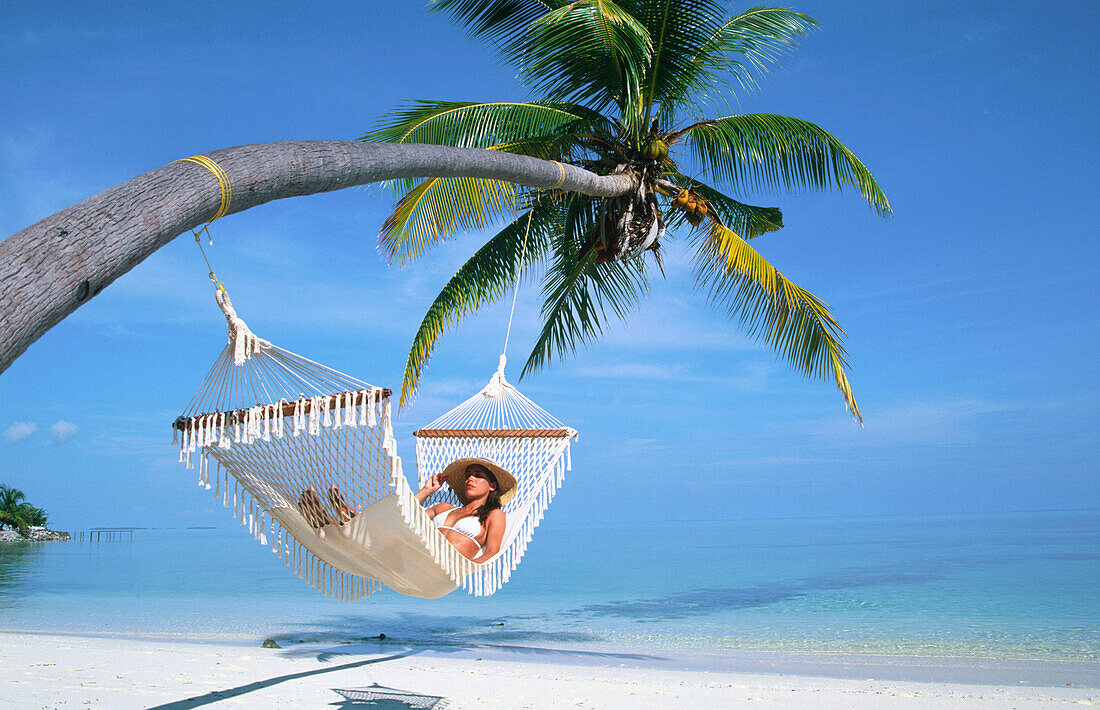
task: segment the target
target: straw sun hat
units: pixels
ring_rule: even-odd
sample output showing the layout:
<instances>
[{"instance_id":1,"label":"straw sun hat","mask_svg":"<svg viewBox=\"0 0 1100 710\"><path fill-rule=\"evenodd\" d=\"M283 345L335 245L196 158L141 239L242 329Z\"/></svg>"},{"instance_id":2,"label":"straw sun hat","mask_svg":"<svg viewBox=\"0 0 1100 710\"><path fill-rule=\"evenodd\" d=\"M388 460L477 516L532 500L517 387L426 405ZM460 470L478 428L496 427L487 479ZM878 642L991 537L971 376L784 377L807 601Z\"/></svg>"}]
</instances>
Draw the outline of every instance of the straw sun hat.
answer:
<instances>
[{"instance_id":1,"label":"straw sun hat","mask_svg":"<svg viewBox=\"0 0 1100 710\"><path fill-rule=\"evenodd\" d=\"M496 479L502 505L507 503L515 496L517 481L511 474L493 461L483 458L470 457L458 459L447 466L441 474L442 479L446 482L457 497L465 506L469 501L466 496L465 490L466 468L473 464L478 464L489 470Z\"/></svg>"}]
</instances>

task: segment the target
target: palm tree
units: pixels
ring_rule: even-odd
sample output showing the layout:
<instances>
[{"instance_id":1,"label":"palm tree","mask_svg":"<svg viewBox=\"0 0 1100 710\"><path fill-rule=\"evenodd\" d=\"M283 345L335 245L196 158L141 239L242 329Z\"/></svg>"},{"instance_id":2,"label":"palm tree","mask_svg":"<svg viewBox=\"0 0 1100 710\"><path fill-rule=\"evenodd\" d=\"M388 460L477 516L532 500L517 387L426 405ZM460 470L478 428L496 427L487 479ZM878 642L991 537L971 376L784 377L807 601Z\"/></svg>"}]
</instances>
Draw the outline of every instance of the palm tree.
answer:
<instances>
[{"instance_id":1,"label":"palm tree","mask_svg":"<svg viewBox=\"0 0 1100 710\"><path fill-rule=\"evenodd\" d=\"M29 523L24 518L25 511L20 508L25 505L25 495L22 491L0 483L0 530L6 525L13 529L18 528L25 528Z\"/></svg>"},{"instance_id":2,"label":"palm tree","mask_svg":"<svg viewBox=\"0 0 1100 710\"><path fill-rule=\"evenodd\" d=\"M21 521L27 526L36 526L45 527L48 520L48 515L44 509L32 505L28 503L22 503L19 507L18 514Z\"/></svg>"},{"instance_id":3,"label":"palm tree","mask_svg":"<svg viewBox=\"0 0 1100 710\"><path fill-rule=\"evenodd\" d=\"M756 82L817 23L807 15L781 8L756 7L731 16L723 3L704 0L431 0L430 5L466 26L471 36L492 43L540 98L522 102L413 101L386 114L362 140L484 148L573 164L601 175L630 175L638 188L616 198L525 188L500 180L469 177L396 180L400 200L382 228L380 242L392 261L409 261L460 229L481 228L506 215L512 219L457 271L430 306L413 340L402 383L402 404L414 396L423 369L443 330L501 296L529 270L543 268L543 325L520 377L600 335L610 315L625 318L645 291L652 266L662 271L662 249L676 238L695 251L696 280L712 302L805 375L834 380L855 419L862 420L847 377L843 330L818 298L789 280L749 244L751 239L783 227L781 210L744 203L729 194L755 190L856 189L883 219L892 213L883 191L857 157L829 133L806 120L771 114L730 114L700 121L710 107L756 88Z\"/></svg>"}]
</instances>

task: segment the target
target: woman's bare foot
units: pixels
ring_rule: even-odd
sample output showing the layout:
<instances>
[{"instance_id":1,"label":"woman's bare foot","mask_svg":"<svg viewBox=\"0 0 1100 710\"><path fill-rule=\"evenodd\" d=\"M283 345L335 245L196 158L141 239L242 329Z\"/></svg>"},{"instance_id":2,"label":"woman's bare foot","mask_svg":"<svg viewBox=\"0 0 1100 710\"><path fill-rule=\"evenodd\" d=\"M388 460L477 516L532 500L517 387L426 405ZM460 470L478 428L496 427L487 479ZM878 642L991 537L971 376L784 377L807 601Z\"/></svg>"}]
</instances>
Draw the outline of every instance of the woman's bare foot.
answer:
<instances>
[{"instance_id":1,"label":"woman's bare foot","mask_svg":"<svg viewBox=\"0 0 1100 710\"><path fill-rule=\"evenodd\" d=\"M299 509L310 525L315 528L320 528L326 525L332 525L337 524L337 521L331 517L325 509L316 489L311 486L304 490L300 496L299 503Z\"/></svg>"},{"instance_id":2,"label":"woman's bare foot","mask_svg":"<svg viewBox=\"0 0 1100 710\"><path fill-rule=\"evenodd\" d=\"M328 488L328 497L333 507L337 512L341 524L348 522L354 517L356 513L352 511L350 507L340 492L337 486L333 485Z\"/></svg>"}]
</instances>

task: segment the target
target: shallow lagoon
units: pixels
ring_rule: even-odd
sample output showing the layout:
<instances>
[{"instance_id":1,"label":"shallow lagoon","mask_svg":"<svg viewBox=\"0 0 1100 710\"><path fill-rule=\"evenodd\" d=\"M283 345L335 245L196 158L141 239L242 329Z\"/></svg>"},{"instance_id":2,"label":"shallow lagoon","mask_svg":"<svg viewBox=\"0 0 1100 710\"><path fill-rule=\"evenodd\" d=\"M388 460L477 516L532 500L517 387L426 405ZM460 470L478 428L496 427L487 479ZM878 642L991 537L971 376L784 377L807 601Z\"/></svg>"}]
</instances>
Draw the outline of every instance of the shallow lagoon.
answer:
<instances>
[{"instance_id":1,"label":"shallow lagoon","mask_svg":"<svg viewBox=\"0 0 1100 710\"><path fill-rule=\"evenodd\" d=\"M477 599L458 592L440 600L409 599L385 590L354 605L334 602L310 590L241 528L136 531L132 541L23 543L0 546L0 629L252 640L269 636L290 640L356 642L385 633L390 641L442 649L480 647L603 652L638 649L714 656L730 650L818 652L1100 661L1100 511L951 516L677 522L575 526L543 524L510 584L491 598Z\"/></svg>"}]
</instances>

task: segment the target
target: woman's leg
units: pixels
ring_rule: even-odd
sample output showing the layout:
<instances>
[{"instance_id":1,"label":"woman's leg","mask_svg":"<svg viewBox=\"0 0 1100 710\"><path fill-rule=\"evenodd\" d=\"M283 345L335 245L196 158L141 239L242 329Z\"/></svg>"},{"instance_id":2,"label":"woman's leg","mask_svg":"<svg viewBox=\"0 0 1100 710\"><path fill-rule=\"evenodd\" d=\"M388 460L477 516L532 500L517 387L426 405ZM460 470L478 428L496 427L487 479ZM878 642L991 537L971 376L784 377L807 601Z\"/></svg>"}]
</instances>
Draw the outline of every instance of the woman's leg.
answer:
<instances>
[{"instance_id":1,"label":"woman's leg","mask_svg":"<svg viewBox=\"0 0 1100 710\"><path fill-rule=\"evenodd\" d=\"M341 523L346 523L356 516L336 485L333 485L328 488L328 497L333 507L336 511Z\"/></svg>"},{"instance_id":2,"label":"woman's leg","mask_svg":"<svg viewBox=\"0 0 1100 710\"><path fill-rule=\"evenodd\" d=\"M317 528L332 524L337 524L337 521L331 517L325 509L317 490L311 486L302 491L299 501L299 508L306 520L312 527Z\"/></svg>"}]
</instances>

